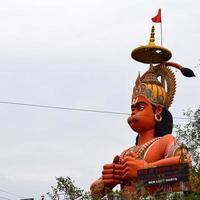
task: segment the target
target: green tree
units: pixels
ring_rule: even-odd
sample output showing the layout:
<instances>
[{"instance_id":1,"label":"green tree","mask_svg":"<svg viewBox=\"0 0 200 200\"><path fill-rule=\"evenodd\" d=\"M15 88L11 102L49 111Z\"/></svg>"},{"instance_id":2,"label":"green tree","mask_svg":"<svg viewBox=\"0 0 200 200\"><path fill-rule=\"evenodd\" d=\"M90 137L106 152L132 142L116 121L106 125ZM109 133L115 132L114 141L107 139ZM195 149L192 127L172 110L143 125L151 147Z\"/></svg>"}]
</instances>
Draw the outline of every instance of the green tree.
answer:
<instances>
[{"instance_id":1,"label":"green tree","mask_svg":"<svg viewBox=\"0 0 200 200\"><path fill-rule=\"evenodd\" d=\"M195 168L199 169L200 167L200 108L195 111L195 112L190 109L182 114L188 118L188 120L185 125L181 126L182 125L176 125L176 132L177 138L183 142L187 147L191 155L193 160L193 164Z\"/></svg>"},{"instance_id":2,"label":"green tree","mask_svg":"<svg viewBox=\"0 0 200 200\"><path fill-rule=\"evenodd\" d=\"M194 191L196 192L194 192L185 196L184 199L191 199L195 200L200 199L200 107L195 111L191 111L193 110L189 109L183 113L184 116L188 118L188 120L185 125L176 125L176 132L177 138L183 142L187 147L192 157L193 162L193 166L191 170L190 177L190 182Z\"/></svg>"},{"instance_id":3,"label":"green tree","mask_svg":"<svg viewBox=\"0 0 200 200\"><path fill-rule=\"evenodd\" d=\"M76 186L75 187L74 181L72 181L70 177L62 178L64 177L58 177L60 178L56 178L57 182L57 183L56 187L52 186L51 185L52 192L48 192L47 195L53 200L58 200L62 199L67 200L91 200L89 192L85 192L85 191L81 189Z\"/></svg>"}]
</instances>

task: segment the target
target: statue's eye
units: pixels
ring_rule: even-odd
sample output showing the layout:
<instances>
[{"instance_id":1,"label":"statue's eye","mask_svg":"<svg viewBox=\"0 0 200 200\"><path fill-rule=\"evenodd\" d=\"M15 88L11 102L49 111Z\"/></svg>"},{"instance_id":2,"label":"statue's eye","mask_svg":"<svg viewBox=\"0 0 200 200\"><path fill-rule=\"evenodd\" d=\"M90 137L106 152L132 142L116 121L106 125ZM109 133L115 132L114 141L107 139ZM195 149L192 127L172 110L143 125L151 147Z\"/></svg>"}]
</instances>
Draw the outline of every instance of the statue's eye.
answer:
<instances>
[{"instance_id":1,"label":"statue's eye","mask_svg":"<svg viewBox=\"0 0 200 200\"><path fill-rule=\"evenodd\" d=\"M142 104L139 104L137 108L140 112L141 111L146 107Z\"/></svg>"},{"instance_id":2,"label":"statue's eye","mask_svg":"<svg viewBox=\"0 0 200 200\"><path fill-rule=\"evenodd\" d=\"M131 110L132 112L135 111L135 106L131 106Z\"/></svg>"}]
</instances>

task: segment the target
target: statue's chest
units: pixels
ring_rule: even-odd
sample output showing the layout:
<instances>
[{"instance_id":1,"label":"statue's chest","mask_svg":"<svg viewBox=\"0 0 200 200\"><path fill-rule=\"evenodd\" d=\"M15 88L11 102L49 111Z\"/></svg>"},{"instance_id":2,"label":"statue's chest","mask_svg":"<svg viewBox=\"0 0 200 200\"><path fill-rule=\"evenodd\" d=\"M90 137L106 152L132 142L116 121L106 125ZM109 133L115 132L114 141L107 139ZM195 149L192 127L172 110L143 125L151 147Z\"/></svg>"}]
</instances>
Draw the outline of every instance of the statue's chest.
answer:
<instances>
[{"instance_id":1,"label":"statue's chest","mask_svg":"<svg viewBox=\"0 0 200 200\"><path fill-rule=\"evenodd\" d=\"M155 138L149 141L142 145L139 145L131 147L122 152L120 156L120 161L122 161L123 160L125 156L131 156L135 158L136 159L140 160L144 159L145 155L146 155L150 148L153 144L155 142L160 139L160 137L156 137L158 138Z\"/></svg>"}]
</instances>

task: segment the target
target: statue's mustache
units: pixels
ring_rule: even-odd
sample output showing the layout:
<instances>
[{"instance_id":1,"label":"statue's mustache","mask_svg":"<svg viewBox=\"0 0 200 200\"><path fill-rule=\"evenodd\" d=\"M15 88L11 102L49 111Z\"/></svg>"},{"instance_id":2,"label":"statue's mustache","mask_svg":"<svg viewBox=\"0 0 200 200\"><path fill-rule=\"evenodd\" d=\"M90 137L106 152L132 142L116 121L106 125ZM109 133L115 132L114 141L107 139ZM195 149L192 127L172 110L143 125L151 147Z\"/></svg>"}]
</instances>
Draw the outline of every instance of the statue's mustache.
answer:
<instances>
[{"instance_id":1,"label":"statue's mustache","mask_svg":"<svg viewBox=\"0 0 200 200\"><path fill-rule=\"evenodd\" d=\"M129 125L138 121L139 121L139 117L135 115L131 115L127 120Z\"/></svg>"}]
</instances>

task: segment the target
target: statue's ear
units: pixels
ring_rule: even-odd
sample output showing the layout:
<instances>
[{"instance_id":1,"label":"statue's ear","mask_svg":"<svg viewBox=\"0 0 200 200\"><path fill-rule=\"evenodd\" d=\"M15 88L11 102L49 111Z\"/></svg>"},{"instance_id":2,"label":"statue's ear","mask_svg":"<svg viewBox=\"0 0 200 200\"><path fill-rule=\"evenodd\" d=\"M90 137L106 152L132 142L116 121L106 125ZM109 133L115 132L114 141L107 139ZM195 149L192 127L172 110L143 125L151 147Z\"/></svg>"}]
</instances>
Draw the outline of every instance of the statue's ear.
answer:
<instances>
[{"instance_id":1,"label":"statue's ear","mask_svg":"<svg viewBox=\"0 0 200 200\"><path fill-rule=\"evenodd\" d=\"M161 113L163 109L164 108L160 105L157 105L156 108L156 112L154 113L158 114L162 114Z\"/></svg>"}]
</instances>

